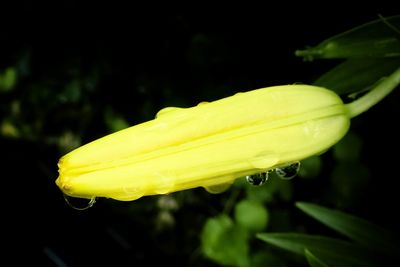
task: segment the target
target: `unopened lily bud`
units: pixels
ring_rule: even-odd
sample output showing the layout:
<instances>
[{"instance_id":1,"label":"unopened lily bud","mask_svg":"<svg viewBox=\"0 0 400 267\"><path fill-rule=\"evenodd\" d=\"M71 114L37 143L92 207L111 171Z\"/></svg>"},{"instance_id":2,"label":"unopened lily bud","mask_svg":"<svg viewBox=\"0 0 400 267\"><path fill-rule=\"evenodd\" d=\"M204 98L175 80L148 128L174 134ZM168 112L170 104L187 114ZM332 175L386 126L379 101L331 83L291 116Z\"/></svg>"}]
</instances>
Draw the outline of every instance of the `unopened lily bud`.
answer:
<instances>
[{"instance_id":1,"label":"unopened lily bud","mask_svg":"<svg viewBox=\"0 0 400 267\"><path fill-rule=\"evenodd\" d=\"M225 188L237 178L263 172L322 153L328 149L344 136L350 126L350 118L347 108L336 94L324 88L305 85L285 85L265 88L237 94L223 99L189 108L176 108L170 107L160 110L155 119L106 136L83 146L62 157L59 163L59 176L56 182L65 195L84 198L104 197L127 201L136 199L146 195L163 194L198 187L204 187L213 192L220 191Z\"/></svg>"}]
</instances>

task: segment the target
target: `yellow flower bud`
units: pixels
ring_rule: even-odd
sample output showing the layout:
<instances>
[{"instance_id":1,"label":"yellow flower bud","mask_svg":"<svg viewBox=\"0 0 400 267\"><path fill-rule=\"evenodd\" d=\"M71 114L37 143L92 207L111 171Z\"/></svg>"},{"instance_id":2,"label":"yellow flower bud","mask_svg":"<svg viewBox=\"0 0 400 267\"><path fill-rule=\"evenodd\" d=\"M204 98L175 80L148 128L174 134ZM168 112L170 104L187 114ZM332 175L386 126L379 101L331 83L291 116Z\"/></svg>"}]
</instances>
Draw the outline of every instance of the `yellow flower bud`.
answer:
<instances>
[{"instance_id":1,"label":"yellow flower bud","mask_svg":"<svg viewBox=\"0 0 400 267\"><path fill-rule=\"evenodd\" d=\"M306 85L285 85L265 88L237 94L223 99L189 108L165 108L158 113L155 119L106 136L83 146L62 157L59 163L59 176L56 182L65 195L85 198L104 197L127 201L136 199L146 195L163 194L202 186L212 191L220 191L237 178L265 171L324 152L342 138L349 128L350 118L347 108L336 94L324 88Z\"/></svg>"}]
</instances>

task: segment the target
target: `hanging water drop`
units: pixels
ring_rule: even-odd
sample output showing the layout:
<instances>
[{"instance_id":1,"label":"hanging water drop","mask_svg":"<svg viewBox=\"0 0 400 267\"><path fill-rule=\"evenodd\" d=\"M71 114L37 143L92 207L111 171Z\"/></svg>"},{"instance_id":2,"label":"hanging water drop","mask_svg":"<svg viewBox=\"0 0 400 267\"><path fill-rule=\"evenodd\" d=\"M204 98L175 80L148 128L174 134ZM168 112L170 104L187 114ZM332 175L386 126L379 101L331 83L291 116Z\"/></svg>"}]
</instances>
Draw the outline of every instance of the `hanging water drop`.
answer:
<instances>
[{"instance_id":1,"label":"hanging water drop","mask_svg":"<svg viewBox=\"0 0 400 267\"><path fill-rule=\"evenodd\" d=\"M74 209L77 210L85 210L92 207L96 202L96 197L92 197L91 199L77 198L71 197L67 195L64 194L64 199L68 205L69 206ZM82 203L83 202L85 203Z\"/></svg>"},{"instance_id":2,"label":"hanging water drop","mask_svg":"<svg viewBox=\"0 0 400 267\"><path fill-rule=\"evenodd\" d=\"M288 180L293 178L296 176L300 169L300 162L295 162L286 166L276 168L275 170L277 175L282 179Z\"/></svg>"},{"instance_id":3,"label":"hanging water drop","mask_svg":"<svg viewBox=\"0 0 400 267\"><path fill-rule=\"evenodd\" d=\"M256 186L260 186L264 184L268 179L269 171L265 172L263 172L251 175L246 176L246 181L252 185Z\"/></svg>"}]
</instances>

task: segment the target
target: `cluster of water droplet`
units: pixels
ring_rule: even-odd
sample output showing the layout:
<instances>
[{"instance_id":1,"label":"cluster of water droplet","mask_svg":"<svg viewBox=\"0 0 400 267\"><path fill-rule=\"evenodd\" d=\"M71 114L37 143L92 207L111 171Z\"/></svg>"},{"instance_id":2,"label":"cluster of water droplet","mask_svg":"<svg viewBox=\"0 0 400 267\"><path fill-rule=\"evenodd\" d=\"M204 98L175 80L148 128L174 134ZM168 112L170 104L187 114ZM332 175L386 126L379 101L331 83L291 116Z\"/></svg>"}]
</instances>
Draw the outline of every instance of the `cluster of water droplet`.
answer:
<instances>
[{"instance_id":1,"label":"cluster of water droplet","mask_svg":"<svg viewBox=\"0 0 400 267\"><path fill-rule=\"evenodd\" d=\"M295 162L284 166L273 169L247 176L246 177L247 182L255 186L260 186L264 184L268 180L269 174L274 170L279 178L286 180L290 180L296 176L300 169L300 162ZM90 199L79 199L74 198L64 195L65 200L69 206L77 210L84 210L89 208L93 206L97 199L94 197ZM71 201L74 200L74 203ZM82 205L82 201L84 202Z\"/></svg>"},{"instance_id":2,"label":"cluster of water droplet","mask_svg":"<svg viewBox=\"0 0 400 267\"><path fill-rule=\"evenodd\" d=\"M288 165L280 167L275 168L275 171L278 177L285 180L289 180L295 177L299 171L300 169L300 162L295 162ZM273 171L274 170L268 170L268 171L246 176L246 178L247 182L255 186L260 186L264 184L268 179L269 173Z\"/></svg>"}]
</instances>

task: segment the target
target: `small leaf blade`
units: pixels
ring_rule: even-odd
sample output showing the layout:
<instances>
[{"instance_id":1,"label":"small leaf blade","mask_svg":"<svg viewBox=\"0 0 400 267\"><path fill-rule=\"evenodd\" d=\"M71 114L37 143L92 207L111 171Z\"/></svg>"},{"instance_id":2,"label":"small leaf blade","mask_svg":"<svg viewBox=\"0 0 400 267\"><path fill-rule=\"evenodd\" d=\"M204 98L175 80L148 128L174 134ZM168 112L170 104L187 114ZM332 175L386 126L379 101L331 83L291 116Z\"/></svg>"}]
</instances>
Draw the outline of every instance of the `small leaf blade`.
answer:
<instances>
[{"instance_id":1,"label":"small leaf blade","mask_svg":"<svg viewBox=\"0 0 400 267\"><path fill-rule=\"evenodd\" d=\"M312 267L330 267L319 258L312 253L306 247L305 252L305 254L307 261L310 265Z\"/></svg>"},{"instance_id":2,"label":"small leaf blade","mask_svg":"<svg viewBox=\"0 0 400 267\"><path fill-rule=\"evenodd\" d=\"M302 256L304 256L304 250L307 249L319 255L318 257L324 259L324 262L330 266L341 266L345 267L360 266L367 266L371 267L382 266L383 260L369 250L358 245L349 242L327 237L321 236L303 234L293 233L261 233L256 236L267 243L280 248Z\"/></svg>"},{"instance_id":3,"label":"small leaf blade","mask_svg":"<svg viewBox=\"0 0 400 267\"><path fill-rule=\"evenodd\" d=\"M295 52L296 56L301 56L308 60L312 60L318 58L363 58L367 57L371 58L392 57L400 57L400 43L398 33L395 29L400 29L400 16L394 16L383 19L378 19L362 25L337 35L325 40L318 45L304 50L299 50Z\"/></svg>"},{"instance_id":4,"label":"small leaf blade","mask_svg":"<svg viewBox=\"0 0 400 267\"><path fill-rule=\"evenodd\" d=\"M320 206L315 204L303 202L297 202L296 206L305 213L331 228L346 236L362 245L374 250L383 252L388 254L399 253L400 250L392 234L380 227L360 218L335 210Z\"/></svg>"},{"instance_id":5,"label":"small leaf blade","mask_svg":"<svg viewBox=\"0 0 400 267\"><path fill-rule=\"evenodd\" d=\"M364 91L369 89L381 79L389 75L397 69L400 65L400 57L393 58L354 58L348 59L323 75L314 82L314 85L327 88L335 92L340 95L344 95L356 92Z\"/></svg>"}]
</instances>

